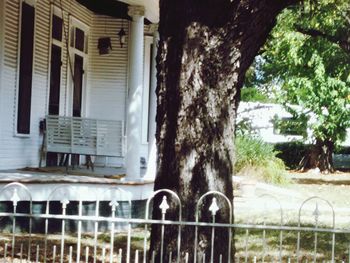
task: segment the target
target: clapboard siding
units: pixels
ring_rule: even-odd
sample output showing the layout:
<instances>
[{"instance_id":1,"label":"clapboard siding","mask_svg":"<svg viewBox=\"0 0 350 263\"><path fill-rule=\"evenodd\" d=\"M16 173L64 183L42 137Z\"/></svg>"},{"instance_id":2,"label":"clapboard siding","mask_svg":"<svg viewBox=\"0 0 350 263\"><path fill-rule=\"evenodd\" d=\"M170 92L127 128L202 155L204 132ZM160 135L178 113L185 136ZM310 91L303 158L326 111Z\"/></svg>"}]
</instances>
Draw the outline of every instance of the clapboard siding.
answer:
<instances>
[{"instance_id":1,"label":"clapboard siding","mask_svg":"<svg viewBox=\"0 0 350 263\"><path fill-rule=\"evenodd\" d=\"M49 76L50 32L50 22L51 8L50 1L36 1L35 10L35 27L33 69L32 90L31 127L31 135L23 137L15 135L16 128L17 92L18 43L19 19L20 4L19 0L0 0L4 2L4 17L3 52L4 58L1 66L0 101L1 110L0 115L1 124L0 135L0 169L6 169L23 167L28 166L37 166L39 161L39 155L42 139L39 133L39 122L47 113L49 85ZM64 11L68 11L72 16L91 27L93 13L73 0L62 0L62 6ZM62 79L61 86L62 98L67 98L67 75L68 67L66 46L64 45L62 52ZM68 31L68 15L65 15L65 23ZM66 102L68 100L63 100L64 107L67 107Z\"/></svg>"},{"instance_id":2,"label":"clapboard siding","mask_svg":"<svg viewBox=\"0 0 350 263\"><path fill-rule=\"evenodd\" d=\"M4 104L2 100L3 96L4 98L3 91L3 82L4 62L4 34L5 14L5 10L4 1L0 1L0 123L3 123L2 118L1 112L5 111L4 110ZM2 126L4 125L0 125L0 145L2 142Z\"/></svg>"},{"instance_id":3,"label":"clapboard siding","mask_svg":"<svg viewBox=\"0 0 350 263\"><path fill-rule=\"evenodd\" d=\"M89 78L90 82L89 95L89 116L93 118L105 118L113 120L125 120L125 103L127 83L128 59L128 52L127 43L121 48L117 34L122 26L122 20L113 18L106 16L95 15L93 19L93 25L91 29L90 46L89 44L90 59ZM100 56L97 47L99 37L110 37L111 39L112 49L109 55ZM125 30L128 36L128 24L125 20L123 24Z\"/></svg>"}]
</instances>

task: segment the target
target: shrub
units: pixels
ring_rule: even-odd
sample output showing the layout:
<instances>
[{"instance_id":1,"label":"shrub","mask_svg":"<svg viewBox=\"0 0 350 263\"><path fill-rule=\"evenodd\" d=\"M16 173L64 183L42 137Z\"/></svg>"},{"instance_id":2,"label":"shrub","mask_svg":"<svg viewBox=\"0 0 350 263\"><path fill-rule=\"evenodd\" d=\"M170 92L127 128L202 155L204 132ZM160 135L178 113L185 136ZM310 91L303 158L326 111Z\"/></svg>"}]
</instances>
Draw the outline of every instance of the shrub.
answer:
<instances>
[{"instance_id":1,"label":"shrub","mask_svg":"<svg viewBox=\"0 0 350 263\"><path fill-rule=\"evenodd\" d=\"M270 144L264 142L260 139L247 136L237 136L235 140L236 150L236 160L234 168L235 173L239 175L246 175L261 179L264 181L278 184L282 184L288 182L286 175L285 166L282 160L276 157L277 152L274 150L274 146Z\"/></svg>"},{"instance_id":2,"label":"shrub","mask_svg":"<svg viewBox=\"0 0 350 263\"><path fill-rule=\"evenodd\" d=\"M297 169L301 160L305 155L307 150L309 147L309 145L305 145L303 142L299 141L293 141L295 142L279 143L274 145L274 148L277 153L277 157L281 159L282 159L286 166L290 169Z\"/></svg>"}]
</instances>

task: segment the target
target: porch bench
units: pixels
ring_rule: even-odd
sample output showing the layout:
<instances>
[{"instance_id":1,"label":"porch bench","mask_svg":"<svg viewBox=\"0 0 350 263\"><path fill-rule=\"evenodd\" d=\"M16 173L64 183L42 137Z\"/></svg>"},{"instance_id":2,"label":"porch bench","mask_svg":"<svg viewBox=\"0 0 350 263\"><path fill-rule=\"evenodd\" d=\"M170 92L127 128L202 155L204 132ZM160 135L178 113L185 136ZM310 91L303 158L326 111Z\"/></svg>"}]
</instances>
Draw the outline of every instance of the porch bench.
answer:
<instances>
[{"instance_id":1,"label":"porch bench","mask_svg":"<svg viewBox=\"0 0 350 263\"><path fill-rule=\"evenodd\" d=\"M104 120L87 118L46 115L45 148L46 152L52 152L66 154L74 154L85 155L88 157L93 156L124 157L124 128L123 121Z\"/></svg>"}]
</instances>

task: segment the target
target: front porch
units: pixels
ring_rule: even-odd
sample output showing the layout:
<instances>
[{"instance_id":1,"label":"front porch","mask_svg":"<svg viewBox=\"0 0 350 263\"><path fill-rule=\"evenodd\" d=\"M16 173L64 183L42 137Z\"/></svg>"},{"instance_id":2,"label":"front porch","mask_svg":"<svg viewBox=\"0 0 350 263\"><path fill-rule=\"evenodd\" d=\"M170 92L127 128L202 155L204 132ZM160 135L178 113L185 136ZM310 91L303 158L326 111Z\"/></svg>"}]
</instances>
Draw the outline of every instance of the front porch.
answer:
<instances>
[{"instance_id":1,"label":"front porch","mask_svg":"<svg viewBox=\"0 0 350 263\"><path fill-rule=\"evenodd\" d=\"M130 0L96 2L87 0L37 1L15 1L5 0L0 3L0 80L0 145L0 186L10 182L25 182L36 200L46 199L47 195L55 186L70 185L76 189L75 195L90 198L92 188L98 196L103 196L104 189L113 185L131 192L134 199L147 198L148 190L153 188L152 182L155 174L155 123L156 99L155 92L156 80L155 59L158 37L157 27L158 17L158 1ZM48 120L48 116L54 116L63 120L80 119L81 123L62 129L58 140L65 139L64 143L54 143L55 148L48 148L53 144L42 145L45 140L42 124L44 119ZM94 173L85 168L71 170L65 175L64 168L56 168L61 163L57 156L64 154L91 155L96 166ZM114 125L109 135L103 134L100 122L107 122ZM27 79L19 69L28 64L33 64ZM97 120L94 127L89 121L89 134L85 133L87 120ZM54 166L50 168L36 169L40 162L43 166ZM124 168L96 167L101 165ZM67 144L71 144L69 148L58 148ZM59 130L55 127L52 134L56 134ZM26 38L26 32L33 37ZM141 167L148 165L148 171ZM80 158L80 163L84 163L84 158ZM20 47L33 47L24 50ZM23 170L23 166L32 168ZM126 175L120 178L116 175Z\"/></svg>"},{"instance_id":2,"label":"front porch","mask_svg":"<svg viewBox=\"0 0 350 263\"><path fill-rule=\"evenodd\" d=\"M125 175L125 168L119 167L95 167L94 171L90 170L82 166L73 168L70 166L67 172L65 167L28 168L5 170L0 171L0 190L9 183L15 182L25 184L31 194L32 200L40 202L48 200L51 193L56 189L60 187L65 187L69 188L69 198L73 200L96 201L94 200L105 201L110 200L110 196L106 194L107 190L112 188L116 188L130 195L130 200L144 200L148 198L153 191L153 180L142 179L146 172L145 168L140 169L141 179L128 179ZM10 200L11 196L0 196L0 200ZM24 194L23 198L27 198Z\"/></svg>"}]
</instances>

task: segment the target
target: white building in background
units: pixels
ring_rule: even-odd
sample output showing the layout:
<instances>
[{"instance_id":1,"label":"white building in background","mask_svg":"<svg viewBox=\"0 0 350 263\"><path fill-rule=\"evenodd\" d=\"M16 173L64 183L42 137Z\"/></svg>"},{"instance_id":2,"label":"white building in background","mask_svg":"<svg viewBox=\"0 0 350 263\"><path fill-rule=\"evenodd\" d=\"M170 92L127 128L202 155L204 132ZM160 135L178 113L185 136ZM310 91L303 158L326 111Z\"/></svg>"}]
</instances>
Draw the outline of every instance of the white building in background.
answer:
<instances>
[{"instance_id":1,"label":"white building in background","mask_svg":"<svg viewBox=\"0 0 350 263\"><path fill-rule=\"evenodd\" d=\"M0 5L0 169L12 169L38 166L43 136L39 128L40 121L47 115L74 116L97 119L122 121L125 125L126 144L124 157L96 157L96 163L126 167L127 178L140 179L140 159L144 158L148 162L151 145L154 145L155 119L155 70L153 60L156 53L158 13L158 0L133 0L109 1L116 11L114 16L103 14L104 10L113 11L105 7L102 11L98 9L104 4L93 4L94 1L70 0L1 0ZM151 179L154 173L148 172Z\"/></svg>"},{"instance_id":2,"label":"white building in background","mask_svg":"<svg viewBox=\"0 0 350 263\"><path fill-rule=\"evenodd\" d=\"M278 104L267 103L253 102L240 102L238 109L237 119L237 123L244 122L248 124L252 130L252 132L259 136L263 141L270 143L281 143L295 141L304 139L302 135L294 134L284 134L275 124L275 120L277 119L281 121L293 121L293 116L282 105ZM350 129L348 129L348 135L346 139L342 144L344 146L350 146ZM311 139L311 130L306 130L310 141ZM303 110L300 107L295 106L295 109Z\"/></svg>"}]
</instances>

